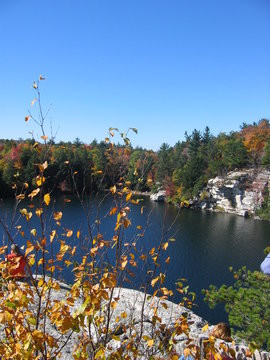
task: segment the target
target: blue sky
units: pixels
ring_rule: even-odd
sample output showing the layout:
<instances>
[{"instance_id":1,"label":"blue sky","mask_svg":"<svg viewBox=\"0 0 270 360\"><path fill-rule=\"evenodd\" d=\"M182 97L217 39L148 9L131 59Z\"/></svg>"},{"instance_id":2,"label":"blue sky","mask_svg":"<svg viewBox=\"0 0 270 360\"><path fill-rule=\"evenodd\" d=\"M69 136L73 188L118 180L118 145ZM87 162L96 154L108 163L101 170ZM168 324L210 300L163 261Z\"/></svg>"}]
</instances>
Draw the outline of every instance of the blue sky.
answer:
<instances>
[{"instance_id":1,"label":"blue sky","mask_svg":"<svg viewBox=\"0 0 270 360\"><path fill-rule=\"evenodd\" d=\"M0 138L27 138L32 129L37 139L41 134L33 123L24 121L32 100L36 96L30 84L42 74L47 79L40 84L44 109L53 104L48 118L47 131L50 136L50 121L55 132L58 128L57 140L73 140L77 137L88 144L95 138L101 141L106 135L109 127L117 127L123 131L130 127L138 128L139 133L130 137L134 146L139 145L157 150L163 142L173 145L179 140L183 140L185 130L191 133L194 128L203 130L207 124L214 135L222 131L238 130L241 123L257 121L262 118L270 118L270 0L264 0L110 0L48 0L44 1L24 0L0 0L0 42L1 46L0 67L0 113L1 129ZM31 111L35 112L35 104Z\"/></svg>"}]
</instances>

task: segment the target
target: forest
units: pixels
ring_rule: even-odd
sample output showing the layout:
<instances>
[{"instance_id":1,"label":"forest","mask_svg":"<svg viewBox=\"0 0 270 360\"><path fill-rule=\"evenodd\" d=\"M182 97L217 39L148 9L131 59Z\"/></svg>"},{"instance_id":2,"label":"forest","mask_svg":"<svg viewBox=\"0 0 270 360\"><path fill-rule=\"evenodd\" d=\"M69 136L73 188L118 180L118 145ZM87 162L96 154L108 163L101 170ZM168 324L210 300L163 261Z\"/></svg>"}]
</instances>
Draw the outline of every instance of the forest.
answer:
<instances>
[{"instance_id":1,"label":"forest","mask_svg":"<svg viewBox=\"0 0 270 360\"><path fill-rule=\"evenodd\" d=\"M266 167L270 166L270 127L269 120L263 119L256 123L250 124L243 123L238 132L222 133L214 137L207 125L203 132L194 129L191 134L185 133L185 141L179 141L172 147L165 143L162 144L157 152L137 147L133 149L127 136L112 127L109 131L109 138L119 134L124 140L125 145L114 144L107 138L99 143L95 140L88 144L84 144L77 138L72 142L56 142L52 140L42 143L33 139L20 140L0 139L0 194L1 198L12 196L14 192L21 191L14 186L27 187L27 191L31 192L35 184L39 169L36 165L42 162L46 157L49 165L46 170L46 187L49 192L62 192L66 193L81 192L87 193L107 190L121 177L130 184L131 188L141 191L150 191L154 192L159 188L165 189L169 200L176 203L186 200L198 195L209 179L215 176L226 176L227 172L237 168L251 167L253 168ZM132 128L133 132L137 132L137 129Z\"/></svg>"}]
</instances>

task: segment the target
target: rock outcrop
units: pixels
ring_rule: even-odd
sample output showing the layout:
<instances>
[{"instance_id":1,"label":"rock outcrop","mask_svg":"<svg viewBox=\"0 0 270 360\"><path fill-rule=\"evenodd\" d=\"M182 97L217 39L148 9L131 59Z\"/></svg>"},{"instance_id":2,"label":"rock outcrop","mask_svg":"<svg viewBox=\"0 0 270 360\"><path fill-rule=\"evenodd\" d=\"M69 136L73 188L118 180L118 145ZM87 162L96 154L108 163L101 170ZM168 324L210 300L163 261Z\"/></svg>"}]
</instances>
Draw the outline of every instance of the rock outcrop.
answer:
<instances>
[{"instance_id":1,"label":"rock outcrop","mask_svg":"<svg viewBox=\"0 0 270 360\"><path fill-rule=\"evenodd\" d=\"M164 202L166 198L166 194L165 190L159 190L157 193L151 194L150 199L157 202Z\"/></svg>"},{"instance_id":2,"label":"rock outcrop","mask_svg":"<svg viewBox=\"0 0 270 360\"><path fill-rule=\"evenodd\" d=\"M182 355L184 350L188 344L193 344L202 350L203 340L208 339L210 333L213 328L211 325L207 328L205 320L195 314L190 310L166 300L162 300L157 297L148 296L145 298L144 293L135 290L123 288L115 288L113 292L113 298L117 299L117 305L111 308L110 321L110 332L107 339L106 354L109 358L110 353L118 349L126 343L128 337L134 339L143 331L138 344L141 353L147 354L136 358L143 360L150 359L146 352L150 349L147 340L155 338L155 342L150 346L151 350L157 357L150 357L158 359L164 358L158 347L160 341L164 342L164 347L170 336L175 329L175 325L179 319L186 319L188 324L189 329L184 326L184 331L178 334L175 339L175 352L178 356ZM89 330L89 326L85 322L85 328L78 332L65 333L59 345L63 347L61 352L56 359L68 360L73 358L72 353L74 348L79 341L84 332L87 337ZM226 343L222 340L217 340L215 345L217 349L221 349L227 346L235 355L236 359L241 360L255 358L251 356L249 349L243 342L238 342L236 338L232 343ZM64 302L70 289L67 285L59 282L60 290L51 289L51 302ZM47 332L57 339L59 335L55 327L48 322L47 325ZM270 360L269 353L257 351L257 355L256 359L266 360ZM79 299L72 307L74 312L82 306L83 300ZM93 341L98 341L95 337L96 328L91 329L91 337ZM88 351L89 359L94 358L90 348ZM166 325L166 331L162 332L163 324ZM157 321L153 321L154 318L161 319ZM125 328L125 332L120 330Z\"/></svg>"},{"instance_id":3,"label":"rock outcrop","mask_svg":"<svg viewBox=\"0 0 270 360\"><path fill-rule=\"evenodd\" d=\"M270 172L266 170L248 169L245 169L228 173L226 177L218 177L209 180L206 189L201 193L200 200L193 201L193 206L208 210L232 213L243 216L254 216L256 212L261 206L264 200L265 195L268 194L270 186Z\"/></svg>"}]
</instances>

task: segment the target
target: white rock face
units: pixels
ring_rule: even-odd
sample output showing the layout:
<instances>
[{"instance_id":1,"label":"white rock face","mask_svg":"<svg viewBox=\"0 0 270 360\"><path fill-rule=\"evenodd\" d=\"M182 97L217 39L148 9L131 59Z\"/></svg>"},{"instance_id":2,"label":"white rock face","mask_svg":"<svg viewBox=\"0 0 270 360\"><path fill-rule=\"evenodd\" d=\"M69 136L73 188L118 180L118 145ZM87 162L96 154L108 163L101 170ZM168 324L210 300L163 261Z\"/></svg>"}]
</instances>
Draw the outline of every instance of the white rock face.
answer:
<instances>
[{"instance_id":1,"label":"white rock face","mask_svg":"<svg viewBox=\"0 0 270 360\"><path fill-rule=\"evenodd\" d=\"M159 190L157 193L153 194L151 194L150 199L157 202L164 202L166 198L166 194L165 190Z\"/></svg>"},{"instance_id":2,"label":"white rock face","mask_svg":"<svg viewBox=\"0 0 270 360\"><path fill-rule=\"evenodd\" d=\"M225 178L219 177L209 180L207 186L207 190L209 194L209 198L203 200L208 202L207 209L215 211L222 211L230 213L234 213L243 216L251 216L255 215L256 210L260 208L263 202L265 194L270 189L270 172L266 170L248 169L239 171L231 171Z\"/></svg>"}]
</instances>

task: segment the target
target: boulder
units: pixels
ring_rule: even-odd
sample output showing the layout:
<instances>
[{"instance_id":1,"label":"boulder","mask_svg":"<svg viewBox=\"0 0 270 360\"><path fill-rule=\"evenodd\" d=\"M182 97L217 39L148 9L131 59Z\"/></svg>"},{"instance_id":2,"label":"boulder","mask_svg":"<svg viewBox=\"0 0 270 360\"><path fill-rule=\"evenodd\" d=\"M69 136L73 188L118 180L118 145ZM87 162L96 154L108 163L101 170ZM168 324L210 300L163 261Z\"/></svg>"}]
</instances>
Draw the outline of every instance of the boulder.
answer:
<instances>
[{"instance_id":1,"label":"boulder","mask_svg":"<svg viewBox=\"0 0 270 360\"><path fill-rule=\"evenodd\" d=\"M157 193L151 194L150 199L153 201L160 202L164 202L166 198L166 194L165 190L159 190Z\"/></svg>"}]
</instances>

